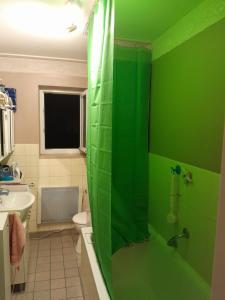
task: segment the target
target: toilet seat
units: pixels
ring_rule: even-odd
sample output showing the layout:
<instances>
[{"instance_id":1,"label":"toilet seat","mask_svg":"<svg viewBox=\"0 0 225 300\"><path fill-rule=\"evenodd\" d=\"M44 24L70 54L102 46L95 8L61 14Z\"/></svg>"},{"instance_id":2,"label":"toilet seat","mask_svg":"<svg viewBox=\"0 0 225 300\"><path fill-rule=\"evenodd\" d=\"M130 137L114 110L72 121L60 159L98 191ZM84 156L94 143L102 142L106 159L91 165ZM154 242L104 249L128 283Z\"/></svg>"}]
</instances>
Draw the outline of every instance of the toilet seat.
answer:
<instances>
[{"instance_id":1,"label":"toilet seat","mask_svg":"<svg viewBox=\"0 0 225 300\"><path fill-rule=\"evenodd\" d=\"M74 215L72 219L74 223L81 225L86 225L88 222L88 214L85 210L84 212L81 212L75 215Z\"/></svg>"}]
</instances>

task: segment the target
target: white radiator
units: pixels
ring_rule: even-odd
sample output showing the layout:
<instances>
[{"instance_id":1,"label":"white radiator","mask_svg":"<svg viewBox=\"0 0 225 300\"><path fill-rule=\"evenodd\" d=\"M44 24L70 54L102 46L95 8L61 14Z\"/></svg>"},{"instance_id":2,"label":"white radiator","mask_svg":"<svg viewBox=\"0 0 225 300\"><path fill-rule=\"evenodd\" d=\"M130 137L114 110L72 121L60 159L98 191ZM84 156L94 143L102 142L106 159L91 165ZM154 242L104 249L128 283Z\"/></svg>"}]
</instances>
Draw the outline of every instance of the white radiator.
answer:
<instances>
[{"instance_id":1,"label":"white radiator","mask_svg":"<svg viewBox=\"0 0 225 300\"><path fill-rule=\"evenodd\" d=\"M67 187L39 187L38 203L37 224L52 223L58 223L72 221L72 217L80 210L80 190L78 186L71 186Z\"/></svg>"}]
</instances>

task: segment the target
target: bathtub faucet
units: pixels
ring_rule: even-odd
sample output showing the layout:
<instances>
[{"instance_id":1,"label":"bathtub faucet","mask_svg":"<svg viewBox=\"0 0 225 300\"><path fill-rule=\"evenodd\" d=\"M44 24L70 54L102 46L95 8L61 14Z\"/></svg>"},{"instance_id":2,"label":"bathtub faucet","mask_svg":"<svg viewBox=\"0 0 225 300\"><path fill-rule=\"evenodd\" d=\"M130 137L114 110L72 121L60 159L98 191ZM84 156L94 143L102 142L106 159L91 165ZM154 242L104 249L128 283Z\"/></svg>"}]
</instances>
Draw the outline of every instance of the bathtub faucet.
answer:
<instances>
[{"instance_id":1,"label":"bathtub faucet","mask_svg":"<svg viewBox=\"0 0 225 300\"><path fill-rule=\"evenodd\" d=\"M190 237L189 231L185 228L184 228L181 234L173 236L172 238L168 240L167 245L171 247L177 248L177 240L182 239L180 238L184 238L189 239Z\"/></svg>"}]
</instances>

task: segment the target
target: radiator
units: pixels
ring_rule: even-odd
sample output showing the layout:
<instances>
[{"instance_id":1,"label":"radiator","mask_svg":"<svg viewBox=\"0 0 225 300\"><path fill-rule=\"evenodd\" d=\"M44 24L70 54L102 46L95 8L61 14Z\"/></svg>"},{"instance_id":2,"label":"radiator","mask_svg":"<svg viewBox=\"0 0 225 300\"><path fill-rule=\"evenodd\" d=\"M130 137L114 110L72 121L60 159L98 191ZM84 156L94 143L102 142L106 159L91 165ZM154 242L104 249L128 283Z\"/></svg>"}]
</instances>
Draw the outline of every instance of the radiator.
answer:
<instances>
[{"instance_id":1,"label":"radiator","mask_svg":"<svg viewBox=\"0 0 225 300\"><path fill-rule=\"evenodd\" d=\"M58 223L71 221L74 214L78 213L80 204L80 192L78 186L74 187L68 186L70 187L39 187L38 203L37 224L52 223Z\"/></svg>"}]
</instances>

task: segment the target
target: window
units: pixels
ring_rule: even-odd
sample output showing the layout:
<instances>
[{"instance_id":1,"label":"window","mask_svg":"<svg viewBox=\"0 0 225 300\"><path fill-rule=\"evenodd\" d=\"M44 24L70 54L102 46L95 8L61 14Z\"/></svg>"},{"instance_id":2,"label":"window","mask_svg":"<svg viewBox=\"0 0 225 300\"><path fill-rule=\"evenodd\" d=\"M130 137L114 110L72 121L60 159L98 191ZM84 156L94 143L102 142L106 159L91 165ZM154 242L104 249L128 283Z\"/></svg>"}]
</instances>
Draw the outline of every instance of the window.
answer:
<instances>
[{"instance_id":1,"label":"window","mask_svg":"<svg viewBox=\"0 0 225 300\"><path fill-rule=\"evenodd\" d=\"M63 91L40 90L40 129L41 151L42 154L72 154L77 153L81 150L85 152L86 146L86 92L82 93L79 92Z\"/></svg>"}]
</instances>

